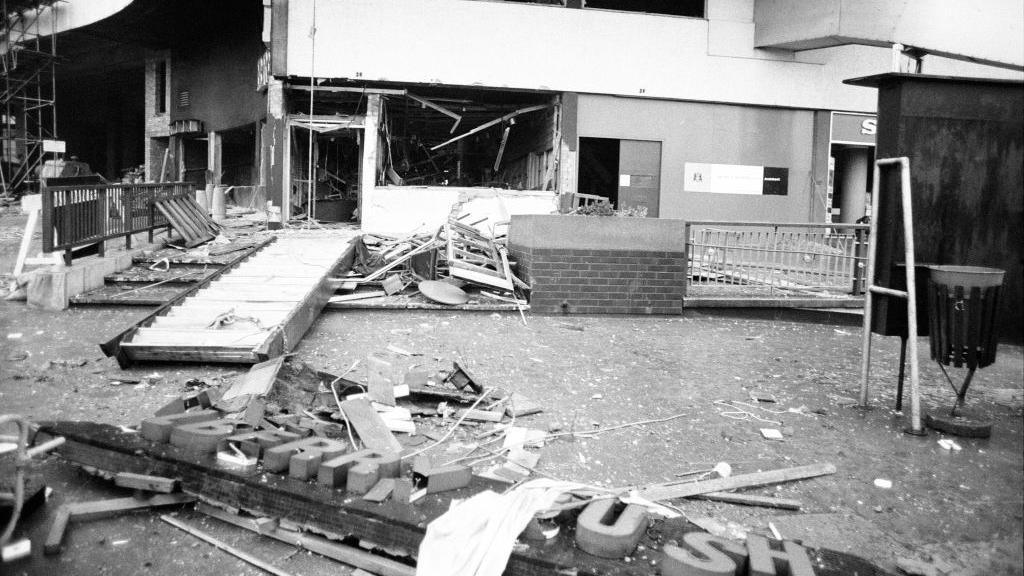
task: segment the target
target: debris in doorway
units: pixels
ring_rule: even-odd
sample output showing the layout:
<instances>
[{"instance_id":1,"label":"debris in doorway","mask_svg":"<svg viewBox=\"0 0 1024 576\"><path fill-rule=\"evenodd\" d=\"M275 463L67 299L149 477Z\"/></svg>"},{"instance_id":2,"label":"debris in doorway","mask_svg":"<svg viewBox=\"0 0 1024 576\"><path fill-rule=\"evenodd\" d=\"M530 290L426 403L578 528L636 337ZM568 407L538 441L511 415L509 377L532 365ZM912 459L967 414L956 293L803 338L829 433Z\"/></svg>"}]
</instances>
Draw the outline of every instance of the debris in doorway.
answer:
<instances>
[{"instance_id":1,"label":"debris in doorway","mask_svg":"<svg viewBox=\"0 0 1024 576\"><path fill-rule=\"evenodd\" d=\"M487 234L476 227L487 218L475 221L471 213L450 217L447 223L432 233L414 234L403 237L387 237L379 234L362 236L356 243L356 260L349 275L334 279L337 288L349 293L331 298L331 304L374 299L363 306L380 305L384 307L421 307L426 304L448 306L462 306L474 304L476 295L498 302L477 304L478 308L517 310L522 314L527 305L527 299L519 296L529 290L529 286L514 275L512 270L516 265L507 255L505 232L495 236L494 229L505 222L495 223ZM406 291L414 281L415 291Z\"/></svg>"}]
</instances>

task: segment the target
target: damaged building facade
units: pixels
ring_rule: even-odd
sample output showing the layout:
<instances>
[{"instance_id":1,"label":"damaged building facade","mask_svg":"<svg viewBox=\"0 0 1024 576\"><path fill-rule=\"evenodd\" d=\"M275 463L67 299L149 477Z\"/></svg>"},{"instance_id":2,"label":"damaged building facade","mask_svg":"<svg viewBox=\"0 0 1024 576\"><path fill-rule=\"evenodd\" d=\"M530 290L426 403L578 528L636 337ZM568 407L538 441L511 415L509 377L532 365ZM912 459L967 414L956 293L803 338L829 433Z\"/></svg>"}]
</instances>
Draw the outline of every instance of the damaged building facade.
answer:
<instances>
[{"instance_id":1,"label":"damaged building facade","mask_svg":"<svg viewBox=\"0 0 1024 576\"><path fill-rule=\"evenodd\" d=\"M110 0L54 4L64 64L56 66L57 130L67 149L111 180L135 170L151 181L179 180L230 187L237 204L271 206L272 220L312 215L322 220L358 220L365 230L392 233L433 227L444 221L455 201L494 197L503 216L570 208L575 194L599 196L632 213L671 219L794 222L853 222L865 215L874 142L876 95L872 90L842 84L843 79L919 65L920 52L895 50L876 35L879 7L843 15L844 26L864 26L850 33L834 28L842 4L772 0L590 1L380 0L232 0L214 3ZM928 73L1017 77L984 53L993 47L974 43L968 59L988 66L928 55ZM945 21L992 18L966 9L961 14L934 14ZM90 11L90 20L59 16Z\"/></svg>"}]
</instances>

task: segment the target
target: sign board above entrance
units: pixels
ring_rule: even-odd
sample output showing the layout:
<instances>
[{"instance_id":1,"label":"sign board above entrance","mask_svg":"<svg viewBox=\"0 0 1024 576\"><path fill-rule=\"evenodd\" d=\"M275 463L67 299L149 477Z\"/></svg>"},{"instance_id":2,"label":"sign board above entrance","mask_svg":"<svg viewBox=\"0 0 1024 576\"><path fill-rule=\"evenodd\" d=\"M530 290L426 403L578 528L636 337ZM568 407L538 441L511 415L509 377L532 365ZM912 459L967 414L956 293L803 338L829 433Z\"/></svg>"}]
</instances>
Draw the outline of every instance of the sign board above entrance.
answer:
<instances>
[{"instance_id":1,"label":"sign board above entrance","mask_svg":"<svg viewBox=\"0 0 1024 576\"><path fill-rule=\"evenodd\" d=\"M876 141L877 119L876 115L839 112L832 112L830 124L830 143L835 144L852 144L874 146Z\"/></svg>"},{"instance_id":2,"label":"sign board above entrance","mask_svg":"<svg viewBox=\"0 0 1024 576\"><path fill-rule=\"evenodd\" d=\"M688 192L701 192L727 194L760 195L788 195L788 168L723 164L699 163L686 162L684 166L684 190Z\"/></svg>"}]
</instances>

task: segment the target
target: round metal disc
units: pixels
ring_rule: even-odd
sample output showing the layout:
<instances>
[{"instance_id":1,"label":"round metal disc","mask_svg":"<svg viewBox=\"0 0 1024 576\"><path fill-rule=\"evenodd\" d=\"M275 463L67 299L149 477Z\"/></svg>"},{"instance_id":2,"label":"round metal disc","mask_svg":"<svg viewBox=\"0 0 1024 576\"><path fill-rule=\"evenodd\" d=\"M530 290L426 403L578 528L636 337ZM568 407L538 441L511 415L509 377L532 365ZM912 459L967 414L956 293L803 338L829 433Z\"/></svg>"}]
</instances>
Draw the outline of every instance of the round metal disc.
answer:
<instances>
[{"instance_id":1,"label":"round metal disc","mask_svg":"<svg viewBox=\"0 0 1024 576\"><path fill-rule=\"evenodd\" d=\"M446 282L426 280L418 283L418 288L423 295L429 299L439 303L451 305L465 304L469 299L468 294L461 289L453 285Z\"/></svg>"}]
</instances>

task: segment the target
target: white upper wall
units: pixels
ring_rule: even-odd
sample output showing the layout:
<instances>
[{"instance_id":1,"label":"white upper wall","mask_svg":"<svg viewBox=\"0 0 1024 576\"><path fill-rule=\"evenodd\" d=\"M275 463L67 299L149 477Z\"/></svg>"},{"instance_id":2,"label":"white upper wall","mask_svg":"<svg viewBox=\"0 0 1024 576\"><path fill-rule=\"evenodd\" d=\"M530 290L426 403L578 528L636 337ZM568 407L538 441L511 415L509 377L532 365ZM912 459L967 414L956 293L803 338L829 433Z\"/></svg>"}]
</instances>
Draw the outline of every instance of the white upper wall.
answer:
<instances>
[{"instance_id":1,"label":"white upper wall","mask_svg":"<svg viewBox=\"0 0 1024 576\"><path fill-rule=\"evenodd\" d=\"M292 75L384 81L545 90L818 109L875 111L876 90L842 85L844 79L890 71L891 57L889 49L859 46L802 52L755 49L754 0L708 0L708 20L601 10L582 10L530 4L465 0L305 0L288 2L287 74ZM315 9L315 45L310 36ZM927 73L944 73L930 64Z\"/></svg>"},{"instance_id":2,"label":"white upper wall","mask_svg":"<svg viewBox=\"0 0 1024 576\"><path fill-rule=\"evenodd\" d=\"M979 2L966 2L961 0L821 0L757 0L755 18L757 25L757 46L798 49L815 48L853 43L865 43L883 46L899 43L942 55L963 57L971 60L1022 69L1024 65L1024 4L1019 0L986 0Z\"/></svg>"}]
</instances>

